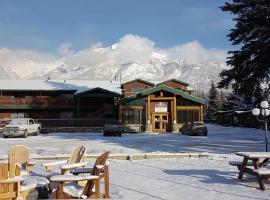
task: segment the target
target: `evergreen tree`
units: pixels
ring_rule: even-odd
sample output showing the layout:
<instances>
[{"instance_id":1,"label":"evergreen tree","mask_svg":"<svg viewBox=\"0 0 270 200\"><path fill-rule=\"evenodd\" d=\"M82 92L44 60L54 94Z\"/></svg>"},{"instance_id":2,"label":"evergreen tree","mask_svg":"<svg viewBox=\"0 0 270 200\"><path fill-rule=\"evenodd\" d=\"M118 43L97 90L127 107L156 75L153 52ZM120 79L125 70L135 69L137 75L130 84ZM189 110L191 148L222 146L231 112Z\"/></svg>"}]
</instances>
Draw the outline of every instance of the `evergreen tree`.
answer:
<instances>
[{"instance_id":1,"label":"evergreen tree","mask_svg":"<svg viewBox=\"0 0 270 200\"><path fill-rule=\"evenodd\" d=\"M235 94L251 99L252 96L257 98L257 101L259 101L267 96L270 91L269 87L270 81L270 6L270 0L232 0L232 3L227 2L221 8L223 11L232 13L234 15L235 27L231 29L228 35L230 41L239 48L239 50L229 51L230 56L227 62L232 68L228 70L225 70L220 73L221 79L218 86L221 88L231 86Z\"/></svg>"},{"instance_id":2,"label":"evergreen tree","mask_svg":"<svg viewBox=\"0 0 270 200\"><path fill-rule=\"evenodd\" d=\"M224 105L224 109L227 110L232 110L246 108L246 106L244 102L244 98L234 94L235 93L230 93L226 96L226 100Z\"/></svg>"},{"instance_id":3,"label":"evergreen tree","mask_svg":"<svg viewBox=\"0 0 270 200\"><path fill-rule=\"evenodd\" d=\"M219 99L220 97L220 103L219 108L222 109L224 108L225 99L225 95L223 90L220 90L220 94Z\"/></svg>"},{"instance_id":4,"label":"evergreen tree","mask_svg":"<svg viewBox=\"0 0 270 200\"><path fill-rule=\"evenodd\" d=\"M212 114L216 112L218 108L218 92L215 85L213 81L212 81L210 90L209 91L208 107L208 117L211 118L212 118Z\"/></svg>"}]
</instances>

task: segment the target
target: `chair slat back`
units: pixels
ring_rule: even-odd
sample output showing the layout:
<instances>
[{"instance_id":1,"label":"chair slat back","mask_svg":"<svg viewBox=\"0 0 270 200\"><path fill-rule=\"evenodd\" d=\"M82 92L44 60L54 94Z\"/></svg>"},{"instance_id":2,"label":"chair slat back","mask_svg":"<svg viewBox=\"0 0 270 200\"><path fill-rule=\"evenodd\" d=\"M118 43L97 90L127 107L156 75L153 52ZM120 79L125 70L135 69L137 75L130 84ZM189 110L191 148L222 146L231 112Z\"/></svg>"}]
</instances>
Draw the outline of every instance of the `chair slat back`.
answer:
<instances>
[{"instance_id":1,"label":"chair slat back","mask_svg":"<svg viewBox=\"0 0 270 200\"><path fill-rule=\"evenodd\" d=\"M109 155L109 151L108 151L104 153L96 159L95 163L93 167L94 170L92 171L92 175L97 175L97 170L96 166L99 165L105 165L106 161L107 160Z\"/></svg>"},{"instance_id":2,"label":"chair slat back","mask_svg":"<svg viewBox=\"0 0 270 200\"><path fill-rule=\"evenodd\" d=\"M19 183L17 182L13 182L9 183L0 183L0 199L8 199L16 200L19 195ZM7 163L0 163L0 180L9 179L7 178L12 178L15 176L19 176L20 174L20 170L19 166L16 165L15 169L14 167L14 172L11 172L9 169L9 164Z\"/></svg>"},{"instance_id":3,"label":"chair slat back","mask_svg":"<svg viewBox=\"0 0 270 200\"><path fill-rule=\"evenodd\" d=\"M75 146L69 158L68 163L78 163L82 161L84 156L85 156L86 150L86 148L84 146L80 145L76 146Z\"/></svg>"},{"instance_id":4,"label":"chair slat back","mask_svg":"<svg viewBox=\"0 0 270 200\"><path fill-rule=\"evenodd\" d=\"M20 164L24 169L26 168L26 164L29 159L30 155L30 153L29 148L25 145L14 145L16 146L12 146L9 151L8 160L10 169L9 169L11 173L13 173L15 168L16 164Z\"/></svg>"},{"instance_id":5,"label":"chair slat back","mask_svg":"<svg viewBox=\"0 0 270 200\"><path fill-rule=\"evenodd\" d=\"M96 166L99 165L105 165L106 161L107 160L109 155L109 151L107 151L104 153L96 159L95 163L93 167L93 171L92 171L91 175L95 175L99 176L99 172ZM89 197L90 196L91 196L94 185L94 181L90 180L86 183L83 193L83 194Z\"/></svg>"}]
</instances>

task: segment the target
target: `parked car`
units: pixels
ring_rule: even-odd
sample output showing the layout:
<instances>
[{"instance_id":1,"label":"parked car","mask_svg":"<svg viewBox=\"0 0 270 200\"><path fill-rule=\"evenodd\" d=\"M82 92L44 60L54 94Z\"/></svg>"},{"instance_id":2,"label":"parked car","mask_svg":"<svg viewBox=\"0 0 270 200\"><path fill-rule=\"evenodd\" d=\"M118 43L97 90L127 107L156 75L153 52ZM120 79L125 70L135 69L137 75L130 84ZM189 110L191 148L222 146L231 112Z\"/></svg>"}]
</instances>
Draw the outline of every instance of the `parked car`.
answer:
<instances>
[{"instance_id":1,"label":"parked car","mask_svg":"<svg viewBox=\"0 0 270 200\"><path fill-rule=\"evenodd\" d=\"M2 133L3 129L10 121L10 119L8 118L4 118L6 119L1 119L0 122L0 133Z\"/></svg>"},{"instance_id":2,"label":"parked car","mask_svg":"<svg viewBox=\"0 0 270 200\"><path fill-rule=\"evenodd\" d=\"M15 118L17 119L12 119L3 129L3 138L12 137L22 136L26 138L29 135L38 135L40 132L41 128L41 124L37 123L31 118Z\"/></svg>"},{"instance_id":3,"label":"parked car","mask_svg":"<svg viewBox=\"0 0 270 200\"><path fill-rule=\"evenodd\" d=\"M117 136L121 137L122 135L122 127L118 120L107 120L104 127L103 134L105 136Z\"/></svg>"},{"instance_id":4,"label":"parked car","mask_svg":"<svg viewBox=\"0 0 270 200\"><path fill-rule=\"evenodd\" d=\"M203 122L198 122L194 121L196 122L190 122L184 125L182 132L185 134L190 135L202 135L207 136L208 134L208 132L206 124Z\"/></svg>"}]
</instances>

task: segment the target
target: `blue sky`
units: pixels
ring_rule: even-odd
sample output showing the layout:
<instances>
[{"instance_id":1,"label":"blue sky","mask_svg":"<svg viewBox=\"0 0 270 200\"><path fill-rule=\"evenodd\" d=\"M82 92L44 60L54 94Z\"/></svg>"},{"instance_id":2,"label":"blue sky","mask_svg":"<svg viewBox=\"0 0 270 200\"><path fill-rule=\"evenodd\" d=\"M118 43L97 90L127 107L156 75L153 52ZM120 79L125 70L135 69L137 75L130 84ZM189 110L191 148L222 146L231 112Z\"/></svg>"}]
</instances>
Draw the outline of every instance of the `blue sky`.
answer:
<instances>
[{"instance_id":1,"label":"blue sky","mask_svg":"<svg viewBox=\"0 0 270 200\"><path fill-rule=\"evenodd\" d=\"M201 44L207 48L228 49L232 48L226 36L233 23L230 15L221 11L218 7L224 4L224 0L125 0L48 0L44 1L30 0L0 0L0 48L4 47L12 49L27 49L44 52L55 53L61 44L66 43L71 43L74 50L79 50L87 47L94 43L101 42L105 45L111 45L116 42L124 35L130 33L146 37L155 42L156 46L162 48L166 48L195 40L198 40Z\"/></svg>"}]
</instances>

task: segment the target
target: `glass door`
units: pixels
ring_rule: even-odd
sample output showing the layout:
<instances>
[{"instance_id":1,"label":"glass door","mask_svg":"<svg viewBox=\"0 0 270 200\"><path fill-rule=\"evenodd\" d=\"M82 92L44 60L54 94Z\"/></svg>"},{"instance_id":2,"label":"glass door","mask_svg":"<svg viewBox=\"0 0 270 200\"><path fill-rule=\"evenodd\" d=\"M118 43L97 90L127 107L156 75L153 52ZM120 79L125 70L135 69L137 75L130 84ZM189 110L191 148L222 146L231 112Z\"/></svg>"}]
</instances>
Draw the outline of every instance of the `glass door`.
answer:
<instances>
[{"instance_id":1,"label":"glass door","mask_svg":"<svg viewBox=\"0 0 270 200\"><path fill-rule=\"evenodd\" d=\"M165 132L167 131L168 123L168 114L153 114L153 118L152 127L153 131L160 132Z\"/></svg>"}]
</instances>

